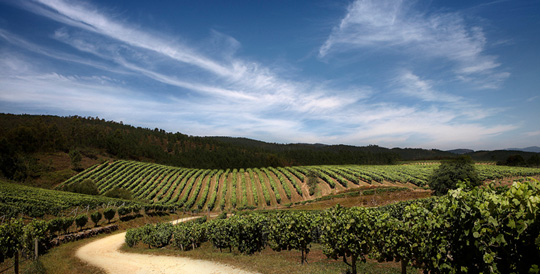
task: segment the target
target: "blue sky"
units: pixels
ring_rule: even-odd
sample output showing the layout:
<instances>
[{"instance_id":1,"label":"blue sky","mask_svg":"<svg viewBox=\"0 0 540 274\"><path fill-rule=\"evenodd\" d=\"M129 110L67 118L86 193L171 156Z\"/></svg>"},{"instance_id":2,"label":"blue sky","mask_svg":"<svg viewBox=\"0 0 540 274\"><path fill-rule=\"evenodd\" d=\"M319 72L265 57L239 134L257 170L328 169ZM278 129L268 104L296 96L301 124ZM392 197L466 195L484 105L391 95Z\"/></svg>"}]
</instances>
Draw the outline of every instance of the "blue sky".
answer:
<instances>
[{"instance_id":1,"label":"blue sky","mask_svg":"<svg viewBox=\"0 0 540 274\"><path fill-rule=\"evenodd\" d=\"M473 1L399 1L395 0L315 1L80 1L46 0L26 1L0 0L0 111L8 113L96 116L133 125L202 136L236 136L280 143L294 142L361 145L376 144L387 147L396 147L496 149L540 145L540 2L523 0Z\"/></svg>"}]
</instances>

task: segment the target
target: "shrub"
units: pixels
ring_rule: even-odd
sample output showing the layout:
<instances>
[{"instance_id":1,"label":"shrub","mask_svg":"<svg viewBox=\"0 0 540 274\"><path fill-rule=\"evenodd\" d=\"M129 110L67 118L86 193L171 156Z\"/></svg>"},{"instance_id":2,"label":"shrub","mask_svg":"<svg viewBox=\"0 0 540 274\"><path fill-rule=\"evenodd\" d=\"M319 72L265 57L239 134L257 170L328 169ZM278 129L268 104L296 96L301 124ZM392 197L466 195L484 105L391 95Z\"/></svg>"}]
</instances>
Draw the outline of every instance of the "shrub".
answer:
<instances>
[{"instance_id":1,"label":"shrub","mask_svg":"<svg viewBox=\"0 0 540 274\"><path fill-rule=\"evenodd\" d=\"M467 187L473 187L481 185L482 181L480 180L475 168L474 163L469 156L460 156L452 160L441 163L440 168L435 169L429 179L429 187L433 190L435 195L444 195L451 189L456 189L458 182L462 182L466 184Z\"/></svg>"},{"instance_id":2,"label":"shrub","mask_svg":"<svg viewBox=\"0 0 540 274\"><path fill-rule=\"evenodd\" d=\"M98 211L95 212L90 215L90 217L91 219L94 224L95 228L97 226L99 222L102 218L102 214Z\"/></svg>"},{"instance_id":3,"label":"shrub","mask_svg":"<svg viewBox=\"0 0 540 274\"><path fill-rule=\"evenodd\" d=\"M217 219L227 219L227 213L225 212L220 213L217 217Z\"/></svg>"},{"instance_id":4,"label":"shrub","mask_svg":"<svg viewBox=\"0 0 540 274\"><path fill-rule=\"evenodd\" d=\"M82 229L87 223L88 221L88 216L85 214L80 214L82 215L78 215L75 219L76 226Z\"/></svg>"},{"instance_id":5,"label":"shrub","mask_svg":"<svg viewBox=\"0 0 540 274\"><path fill-rule=\"evenodd\" d=\"M125 243L129 246L127 247L132 247L138 244L141 240L141 236L140 229L136 228L132 228L134 229L128 229L126 233L125 239Z\"/></svg>"},{"instance_id":6,"label":"shrub","mask_svg":"<svg viewBox=\"0 0 540 274\"><path fill-rule=\"evenodd\" d=\"M98 195L99 191L95 183L92 179L85 179L80 183L79 183L68 185L64 187L64 190L71 192L84 194L93 195Z\"/></svg>"},{"instance_id":7,"label":"shrub","mask_svg":"<svg viewBox=\"0 0 540 274\"><path fill-rule=\"evenodd\" d=\"M112 189L103 194L104 196L108 197L121 199L130 200L132 199L132 195L130 191L117 187L116 187Z\"/></svg>"},{"instance_id":8,"label":"shrub","mask_svg":"<svg viewBox=\"0 0 540 274\"><path fill-rule=\"evenodd\" d=\"M173 233L173 225L169 223L159 223L155 225L151 225L150 233L142 237L142 242L149 245L151 247L155 247L159 248L168 245L171 240Z\"/></svg>"},{"instance_id":9,"label":"shrub","mask_svg":"<svg viewBox=\"0 0 540 274\"><path fill-rule=\"evenodd\" d=\"M119 216L125 216L131 213L131 208L124 206L120 206L122 207L119 207L117 211L118 211Z\"/></svg>"},{"instance_id":10,"label":"shrub","mask_svg":"<svg viewBox=\"0 0 540 274\"><path fill-rule=\"evenodd\" d=\"M116 210L113 208L107 208L104 212L103 214L106 220L107 218L108 222L109 224L110 222L114 217L116 213Z\"/></svg>"},{"instance_id":11,"label":"shrub","mask_svg":"<svg viewBox=\"0 0 540 274\"><path fill-rule=\"evenodd\" d=\"M56 218L49 221L48 228L50 233L53 234L62 230L63 226L63 218Z\"/></svg>"},{"instance_id":12,"label":"shrub","mask_svg":"<svg viewBox=\"0 0 540 274\"><path fill-rule=\"evenodd\" d=\"M67 233L69 228L71 227L74 222L74 218L72 217L64 217L66 218L62 218L62 231L63 229L64 233Z\"/></svg>"}]
</instances>

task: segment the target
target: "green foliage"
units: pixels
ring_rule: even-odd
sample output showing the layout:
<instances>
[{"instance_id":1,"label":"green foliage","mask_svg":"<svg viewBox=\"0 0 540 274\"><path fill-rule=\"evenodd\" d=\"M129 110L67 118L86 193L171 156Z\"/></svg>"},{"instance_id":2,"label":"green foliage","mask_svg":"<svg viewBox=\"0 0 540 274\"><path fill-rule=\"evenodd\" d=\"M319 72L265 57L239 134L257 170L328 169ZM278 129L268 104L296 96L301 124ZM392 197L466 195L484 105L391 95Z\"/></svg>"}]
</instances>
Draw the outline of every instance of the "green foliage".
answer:
<instances>
[{"instance_id":1,"label":"green foliage","mask_svg":"<svg viewBox=\"0 0 540 274\"><path fill-rule=\"evenodd\" d=\"M52 234L56 233L61 231L63 226L63 219L61 218L54 218L56 219L51 219L48 224L49 232Z\"/></svg>"},{"instance_id":2,"label":"green foliage","mask_svg":"<svg viewBox=\"0 0 540 274\"><path fill-rule=\"evenodd\" d=\"M206 231L207 223L190 222L186 222L176 225L173 231L173 245L183 251L191 249L195 249L197 247L206 240Z\"/></svg>"},{"instance_id":3,"label":"green foliage","mask_svg":"<svg viewBox=\"0 0 540 274\"><path fill-rule=\"evenodd\" d=\"M264 213L253 213L237 215L227 219L218 219L202 224L195 222L182 223L173 229L173 244L183 250L195 248L208 238L216 248L236 248L240 253L251 254L261 250L268 244L275 250L294 249L303 250L302 261L307 257L310 242L318 241L323 245L325 254L331 258L351 257L352 272L356 272L356 261L364 261L368 255L381 261L401 261L403 266L412 265L432 273L533 273L537 270L540 256L540 185L535 179L529 182L517 183L506 189L491 187L475 188L469 191L463 189L451 190L446 196L404 202L377 208L345 208L338 206L319 213L296 212ZM149 235L154 232L147 230L139 235Z\"/></svg>"},{"instance_id":4,"label":"green foliage","mask_svg":"<svg viewBox=\"0 0 540 274\"><path fill-rule=\"evenodd\" d=\"M125 243L130 247L132 247L138 244L142 239L142 228L131 228L133 229L128 229L125 236Z\"/></svg>"},{"instance_id":5,"label":"green foliage","mask_svg":"<svg viewBox=\"0 0 540 274\"><path fill-rule=\"evenodd\" d=\"M434 170L429 180L429 185L436 195L444 195L451 189L456 189L458 182L464 182L470 187L475 187L481 185L482 183L475 168L474 163L470 157L466 156L461 156L450 161L443 162L436 170Z\"/></svg>"},{"instance_id":6,"label":"green foliage","mask_svg":"<svg viewBox=\"0 0 540 274\"><path fill-rule=\"evenodd\" d=\"M296 249L302 251L301 263L307 262L307 254L309 253L312 240L312 232L314 228L314 224L312 219L313 215L303 212L293 212L289 213L280 213L273 216L268 219L268 241L272 249L276 251Z\"/></svg>"},{"instance_id":7,"label":"green foliage","mask_svg":"<svg viewBox=\"0 0 540 274\"><path fill-rule=\"evenodd\" d=\"M0 180L0 210L2 216L11 217L16 217L20 214L32 217L41 217L48 214L57 216L68 210L72 210L77 207L87 207L90 209L95 209L106 204L113 204L121 202L131 205L141 204L140 202L134 201L120 201L115 199L99 196L92 196L61 191L50 190L26 186L18 184L4 182Z\"/></svg>"},{"instance_id":8,"label":"green foliage","mask_svg":"<svg viewBox=\"0 0 540 274\"><path fill-rule=\"evenodd\" d=\"M48 225L50 224L46 221L42 220L34 220L27 224L23 228L23 232L21 242L22 240L22 248L30 254L34 254L35 243L36 238L38 242L38 253L43 253L48 245L48 241L50 237Z\"/></svg>"},{"instance_id":9,"label":"green foliage","mask_svg":"<svg viewBox=\"0 0 540 274\"><path fill-rule=\"evenodd\" d=\"M145 226L150 226L149 233L143 235L141 241L146 244L150 247L154 247L159 248L169 244L171 240L173 232L173 225L169 223L159 223L154 225L148 224Z\"/></svg>"},{"instance_id":10,"label":"green foliage","mask_svg":"<svg viewBox=\"0 0 540 274\"><path fill-rule=\"evenodd\" d=\"M122 188L116 187L104 193L103 196L109 197L111 198L115 198L127 200L131 200L132 199L132 195L130 191Z\"/></svg>"},{"instance_id":11,"label":"green foliage","mask_svg":"<svg viewBox=\"0 0 540 274\"><path fill-rule=\"evenodd\" d=\"M217 217L217 219L227 219L227 213L225 212L221 212Z\"/></svg>"},{"instance_id":12,"label":"green foliage","mask_svg":"<svg viewBox=\"0 0 540 274\"><path fill-rule=\"evenodd\" d=\"M129 207L125 206L122 206L118 208L117 211L120 217L126 216L127 215L131 213L132 211L133 210Z\"/></svg>"},{"instance_id":13,"label":"green foliage","mask_svg":"<svg viewBox=\"0 0 540 274\"><path fill-rule=\"evenodd\" d=\"M21 248L22 244L20 239L23 232L23 223L21 219L16 219L0 224L0 261L3 261L4 258L10 258L14 256L15 252Z\"/></svg>"},{"instance_id":14,"label":"green foliage","mask_svg":"<svg viewBox=\"0 0 540 274\"><path fill-rule=\"evenodd\" d=\"M321 230L320 241L324 246L323 253L329 257L336 259L340 257L351 256L351 263L352 273L356 273L356 262L359 258L362 262L366 262L366 257L370 252L373 245L372 240L370 236L373 231L373 227L372 223L375 219L371 211L364 208L360 208L346 209L338 205L323 213L320 226Z\"/></svg>"},{"instance_id":15,"label":"green foliage","mask_svg":"<svg viewBox=\"0 0 540 274\"><path fill-rule=\"evenodd\" d=\"M71 192L90 195L99 195L99 191L97 186L93 180L88 178L79 183L76 183L64 186L64 190Z\"/></svg>"},{"instance_id":16,"label":"green foliage","mask_svg":"<svg viewBox=\"0 0 540 274\"><path fill-rule=\"evenodd\" d=\"M88 220L88 216L86 214L82 214L77 216L76 215L75 222L77 227L82 228L87 224Z\"/></svg>"},{"instance_id":17,"label":"green foliage","mask_svg":"<svg viewBox=\"0 0 540 274\"><path fill-rule=\"evenodd\" d=\"M110 223L111 220L115 217L116 213L116 209L112 208L108 208L104 210L103 214L105 219Z\"/></svg>"},{"instance_id":18,"label":"green foliage","mask_svg":"<svg viewBox=\"0 0 540 274\"><path fill-rule=\"evenodd\" d=\"M310 196L314 195L317 187L318 182L318 178L315 172L311 171L310 170L307 176L308 180L307 183L309 188L309 192Z\"/></svg>"},{"instance_id":19,"label":"green foliage","mask_svg":"<svg viewBox=\"0 0 540 274\"><path fill-rule=\"evenodd\" d=\"M236 234L234 238L232 243L234 247L236 247L238 251L244 254L251 254L262 251L266 244L266 232L265 228L267 222L265 217L260 215L254 214L250 214L245 216L240 216L236 215L228 219L227 219L234 227Z\"/></svg>"},{"instance_id":20,"label":"green foliage","mask_svg":"<svg viewBox=\"0 0 540 274\"><path fill-rule=\"evenodd\" d=\"M235 226L229 225L225 218L218 218L208 224L208 239L212 244L215 247L220 249L220 252L224 248L232 249L232 239L234 239L236 234Z\"/></svg>"},{"instance_id":21,"label":"green foliage","mask_svg":"<svg viewBox=\"0 0 540 274\"><path fill-rule=\"evenodd\" d=\"M65 218L61 218L62 222L62 231L65 233L67 233L69 229L73 224L74 222L74 218L72 217L63 217Z\"/></svg>"},{"instance_id":22,"label":"green foliage","mask_svg":"<svg viewBox=\"0 0 540 274\"><path fill-rule=\"evenodd\" d=\"M99 222L102 218L102 216L101 212L97 211L93 212L90 216L91 219L94 224L94 227L97 227Z\"/></svg>"},{"instance_id":23,"label":"green foliage","mask_svg":"<svg viewBox=\"0 0 540 274\"><path fill-rule=\"evenodd\" d=\"M69 152L69 156L71 161L72 168L75 170L79 170L80 168L80 163L82 159L82 157L81 153L77 150L72 150Z\"/></svg>"},{"instance_id":24,"label":"green foliage","mask_svg":"<svg viewBox=\"0 0 540 274\"><path fill-rule=\"evenodd\" d=\"M497 162L497 165L516 166L526 167L524 166L533 167L539 167L540 165L540 154L537 153L532 155L526 160L525 159L521 154L510 155L505 159L507 160Z\"/></svg>"}]
</instances>

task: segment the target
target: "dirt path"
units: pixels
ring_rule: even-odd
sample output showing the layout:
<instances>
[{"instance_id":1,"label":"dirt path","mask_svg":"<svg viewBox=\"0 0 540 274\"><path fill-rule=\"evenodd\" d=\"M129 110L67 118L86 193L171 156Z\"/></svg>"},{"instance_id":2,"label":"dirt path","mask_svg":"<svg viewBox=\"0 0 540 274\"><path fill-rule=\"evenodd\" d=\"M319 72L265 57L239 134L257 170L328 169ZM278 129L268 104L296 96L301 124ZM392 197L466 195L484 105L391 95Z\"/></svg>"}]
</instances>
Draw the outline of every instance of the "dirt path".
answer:
<instances>
[{"instance_id":1,"label":"dirt path","mask_svg":"<svg viewBox=\"0 0 540 274\"><path fill-rule=\"evenodd\" d=\"M123 253L119 251L125 240L125 232L106 237L90 243L78 249L75 256L88 263L103 269L108 273L115 274L123 274L172 273L185 273L202 274L206 273L210 274L243 273L251 273L234 267L209 261L198 260L182 257L162 256L128 253ZM197 217L190 217L181 219L174 222L180 222L187 221Z\"/></svg>"}]
</instances>

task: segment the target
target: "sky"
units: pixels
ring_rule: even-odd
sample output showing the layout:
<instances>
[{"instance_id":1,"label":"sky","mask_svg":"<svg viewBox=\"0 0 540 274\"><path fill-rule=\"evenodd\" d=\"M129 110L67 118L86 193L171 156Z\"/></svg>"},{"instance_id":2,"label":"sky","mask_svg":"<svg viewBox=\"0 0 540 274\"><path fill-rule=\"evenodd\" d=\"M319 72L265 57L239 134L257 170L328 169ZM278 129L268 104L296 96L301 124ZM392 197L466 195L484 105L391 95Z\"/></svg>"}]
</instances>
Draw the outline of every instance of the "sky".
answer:
<instances>
[{"instance_id":1,"label":"sky","mask_svg":"<svg viewBox=\"0 0 540 274\"><path fill-rule=\"evenodd\" d=\"M0 0L0 113L92 116L132 125L198 136L223 136L244 137L275 143L314 143L448 149L463 148L486 150L540 145L540 0L465 0L443 1L374 0L246 1L226 0L204 1L122 1Z\"/></svg>"}]
</instances>

